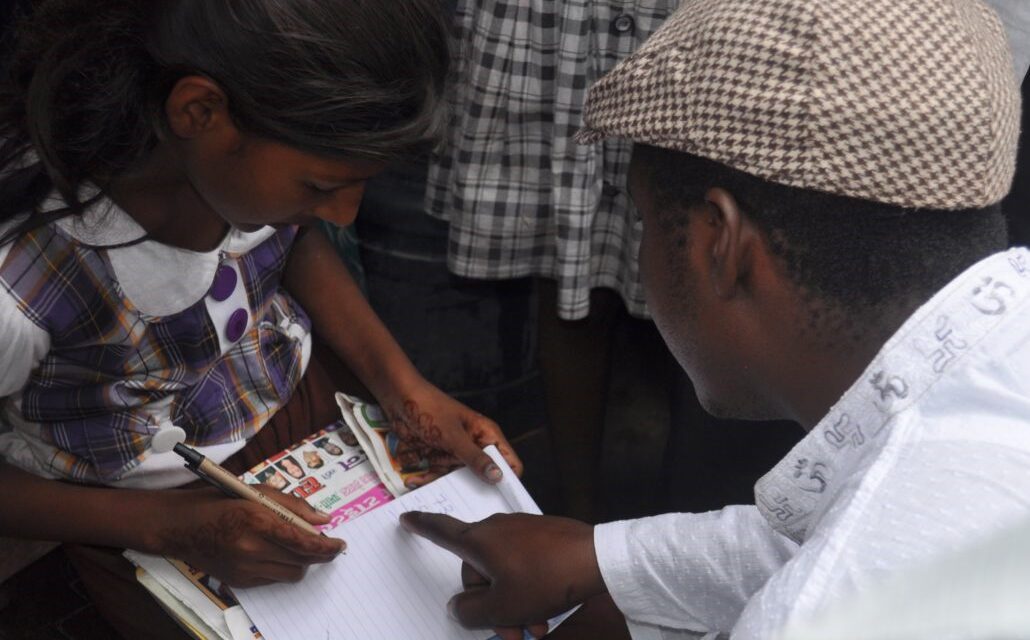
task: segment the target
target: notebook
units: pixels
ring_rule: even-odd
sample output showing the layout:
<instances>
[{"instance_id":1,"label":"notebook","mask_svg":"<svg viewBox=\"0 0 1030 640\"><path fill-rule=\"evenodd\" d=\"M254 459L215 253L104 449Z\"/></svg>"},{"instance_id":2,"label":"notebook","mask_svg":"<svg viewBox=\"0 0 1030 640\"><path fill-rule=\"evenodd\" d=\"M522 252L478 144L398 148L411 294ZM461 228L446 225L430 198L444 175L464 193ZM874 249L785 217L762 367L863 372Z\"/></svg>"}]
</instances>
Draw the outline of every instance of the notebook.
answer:
<instances>
[{"instance_id":1,"label":"notebook","mask_svg":"<svg viewBox=\"0 0 1030 640\"><path fill-rule=\"evenodd\" d=\"M522 512L540 514L538 507L494 446L485 449L505 473L499 485L487 485L464 467L328 532L347 541L347 552L329 564L312 566L304 580L294 584L277 584L233 591L244 608L267 640L312 640L360 638L366 640L485 640L495 635L489 630L465 630L447 615L446 602L461 589L459 557L399 527L399 514L414 510L441 513L466 521L478 521L496 513Z\"/></svg>"}]
</instances>

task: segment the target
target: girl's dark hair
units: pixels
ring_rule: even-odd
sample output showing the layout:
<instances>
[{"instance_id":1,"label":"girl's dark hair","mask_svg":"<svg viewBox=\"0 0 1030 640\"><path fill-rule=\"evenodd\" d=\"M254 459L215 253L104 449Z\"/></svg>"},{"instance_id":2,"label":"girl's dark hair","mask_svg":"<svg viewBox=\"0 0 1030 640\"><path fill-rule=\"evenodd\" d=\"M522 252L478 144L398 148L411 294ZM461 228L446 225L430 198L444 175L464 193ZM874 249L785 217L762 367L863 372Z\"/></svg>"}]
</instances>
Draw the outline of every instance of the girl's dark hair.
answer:
<instances>
[{"instance_id":1,"label":"girl's dark hair","mask_svg":"<svg viewBox=\"0 0 1030 640\"><path fill-rule=\"evenodd\" d=\"M17 27L15 46L0 89L0 223L21 213L33 213L6 238L58 217L83 210L78 196L83 182L115 176L141 160L155 145L164 126L163 103L177 80L194 73L212 78L227 94L231 114L240 129L317 155L389 161L420 150L437 137L444 122L440 106L449 59L448 34L439 0L51 0L35 4L34 13ZM55 188L68 207L44 215L37 212L41 202Z\"/></svg>"}]
</instances>

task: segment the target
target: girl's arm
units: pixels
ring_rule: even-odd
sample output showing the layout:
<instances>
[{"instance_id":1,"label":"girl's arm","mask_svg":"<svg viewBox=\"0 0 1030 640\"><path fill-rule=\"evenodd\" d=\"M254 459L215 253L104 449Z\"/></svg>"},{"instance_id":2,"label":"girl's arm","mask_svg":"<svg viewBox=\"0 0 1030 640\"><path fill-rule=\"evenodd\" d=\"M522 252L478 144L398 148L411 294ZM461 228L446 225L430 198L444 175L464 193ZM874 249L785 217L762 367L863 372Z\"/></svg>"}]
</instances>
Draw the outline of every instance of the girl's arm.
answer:
<instances>
[{"instance_id":1,"label":"girl's arm","mask_svg":"<svg viewBox=\"0 0 1030 640\"><path fill-rule=\"evenodd\" d=\"M281 521L268 509L244 500L230 499L211 489L149 491L83 486L37 477L0 461L0 536L17 537L128 548L181 559L231 585L246 586L301 579L308 564L331 561L345 545L341 540L314 535ZM313 524L326 524L329 518L313 510L302 500L272 490L266 493Z\"/></svg>"},{"instance_id":2,"label":"girl's arm","mask_svg":"<svg viewBox=\"0 0 1030 640\"><path fill-rule=\"evenodd\" d=\"M371 308L333 247L321 231L315 228L306 228L300 233L291 252L285 275L284 286L304 308L312 320L315 331L354 372L375 396L385 411L398 435L421 446L422 450L442 452L444 457L434 456L434 462L444 463L448 457L467 465L486 481L495 482L500 479L500 471L481 449L494 443L517 474L521 472L522 465L497 424L446 395L421 376Z\"/></svg>"},{"instance_id":3,"label":"girl's arm","mask_svg":"<svg viewBox=\"0 0 1030 640\"><path fill-rule=\"evenodd\" d=\"M290 526L284 527L270 511L240 500L231 500L212 490L181 490L147 491L82 486L38 477L0 461L0 536L124 547L180 558L228 583L244 585L299 579L308 564L329 561L342 546L340 541L312 535ZM51 346L49 336L20 310L17 299L0 290L0 393L0 400L22 388ZM315 524L325 524L326 518L313 512L304 501L270 490L269 495ZM0 263L9 250L10 244L0 247ZM7 428L0 422L0 433Z\"/></svg>"}]
</instances>

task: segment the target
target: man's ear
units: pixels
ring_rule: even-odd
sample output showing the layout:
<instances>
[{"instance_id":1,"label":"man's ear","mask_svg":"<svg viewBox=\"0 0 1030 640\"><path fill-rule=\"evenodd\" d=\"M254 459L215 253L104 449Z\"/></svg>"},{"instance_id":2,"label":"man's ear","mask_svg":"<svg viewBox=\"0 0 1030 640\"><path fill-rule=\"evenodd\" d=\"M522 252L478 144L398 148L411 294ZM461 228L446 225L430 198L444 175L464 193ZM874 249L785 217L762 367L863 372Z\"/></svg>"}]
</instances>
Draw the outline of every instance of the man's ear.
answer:
<instances>
[{"instance_id":1,"label":"man's ear","mask_svg":"<svg viewBox=\"0 0 1030 640\"><path fill-rule=\"evenodd\" d=\"M191 75L179 79L172 88L165 102L165 113L168 129L173 136L187 140L196 138L205 133L216 131L226 126L236 130L229 113L227 96L218 84L205 76Z\"/></svg>"},{"instance_id":2,"label":"man's ear","mask_svg":"<svg viewBox=\"0 0 1030 640\"><path fill-rule=\"evenodd\" d=\"M724 189L716 187L708 190L705 195L706 209L704 215L706 224L710 225L714 240L711 245L711 273L716 294L724 298L731 298L736 294L742 278L749 270L750 248L746 245L751 240L748 226L738 203L731 193Z\"/></svg>"}]
</instances>

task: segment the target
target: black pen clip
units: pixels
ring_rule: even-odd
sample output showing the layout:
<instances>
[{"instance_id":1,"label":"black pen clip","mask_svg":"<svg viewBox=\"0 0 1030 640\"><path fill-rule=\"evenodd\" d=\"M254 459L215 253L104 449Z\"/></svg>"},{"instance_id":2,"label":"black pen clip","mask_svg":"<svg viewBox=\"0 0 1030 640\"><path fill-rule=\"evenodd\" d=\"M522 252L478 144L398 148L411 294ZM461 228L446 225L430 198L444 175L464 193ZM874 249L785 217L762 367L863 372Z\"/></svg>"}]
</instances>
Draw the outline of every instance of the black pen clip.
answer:
<instances>
[{"instance_id":1,"label":"black pen clip","mask_svg":"<svg viewBox=\"0 0 1030 640\"><path fill-rule=\"evenodd\" d=\"M181 443L177 443L172 450L185 460L185 467L202 479L220 490L225 495L232 498L236 498L240 497L207 474L203 472L200 466L206 458L195 450Z\"/></svg>"}]
</instances>

